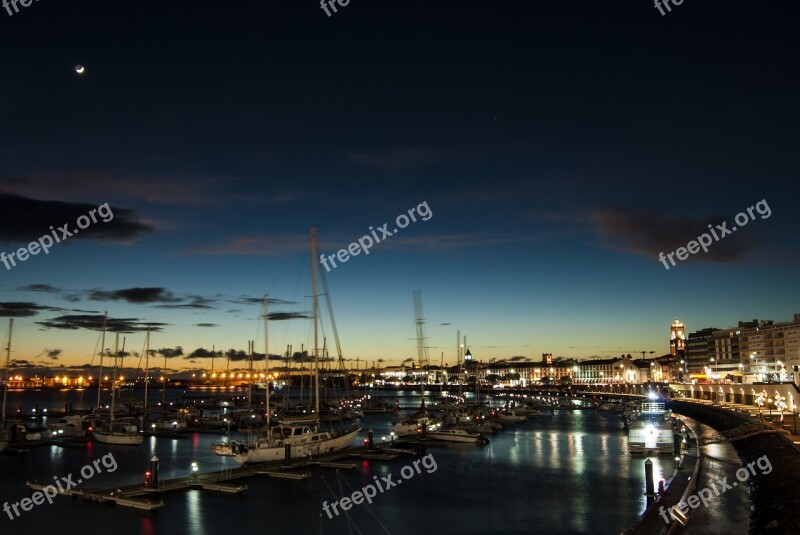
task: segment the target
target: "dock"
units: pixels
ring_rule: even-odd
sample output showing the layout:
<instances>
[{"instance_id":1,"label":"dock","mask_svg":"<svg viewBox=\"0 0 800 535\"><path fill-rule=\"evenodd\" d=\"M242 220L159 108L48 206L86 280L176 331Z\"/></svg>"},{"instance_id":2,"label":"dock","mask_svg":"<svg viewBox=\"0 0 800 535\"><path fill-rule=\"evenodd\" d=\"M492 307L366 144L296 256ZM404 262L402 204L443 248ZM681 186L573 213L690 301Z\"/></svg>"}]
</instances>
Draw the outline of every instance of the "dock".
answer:
<instances>
[{"instance_id":1,"label":"dock","mask_svg":"<svg viewBox=\"0 0 800 535\"><path fill-rule=\"evenodd\" d=\"M163 493L190 490L199 490L231 494L240 494L248 490L248 485L231 483L243 479L262 476L272 478L302 481L311 477L310 468L320 468L342 470L354 470L357 465L349 460L355 458L391 462L400 456L394 452L386 452L380 448L369 450L364 446L309 458L295 459L288 462L265 463L246 465L237 468L159 481L155 487L138 484L108 489L67 489L60 491L51 485L33 481L27 482L27 487L33 491L44 492L45 488L55 489L57 496L79 497L90 501L111 503L120 506L146 511L153 511L164 507L164 502L156 498Z\"/></svg>"}]
</instances>

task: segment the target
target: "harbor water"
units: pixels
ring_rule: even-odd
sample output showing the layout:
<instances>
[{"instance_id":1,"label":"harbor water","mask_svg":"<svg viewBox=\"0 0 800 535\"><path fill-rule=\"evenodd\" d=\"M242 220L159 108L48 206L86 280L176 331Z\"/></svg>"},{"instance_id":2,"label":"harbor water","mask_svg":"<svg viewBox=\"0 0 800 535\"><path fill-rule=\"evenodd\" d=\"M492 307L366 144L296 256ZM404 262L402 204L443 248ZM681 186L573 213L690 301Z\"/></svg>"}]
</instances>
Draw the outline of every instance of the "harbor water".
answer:
<instances>
[{"instance_id":1,"label":"harbor water","mask_svg":"<svg viewBox=\"0 0 800 535\"><path fill-rule=\"evenodd\" d=\"M118 535L207 534L242 532L341 533L436 533L617 534L636 521L646 507L643 458L627 454L627 435L618 414L592 410L550 410L492 436L486 446L462 445L427 449L429 463L405 480L399 474L416 459L405 455L391 462L354 459L355 470L310 468L311 477L304 481L277 479L261 476L238 482L250 486L241 496L197 490L180 491L161 495L166 506L154 513L59 496L52 505L45 502L11 520L5 513L0 520L0 534L42 533L65 526ZM161 479L189 476L194 462L202 473L239 467L232 458L213 456L211 446L221 435L190 433L183 439L148 437L142 446L110 446L92 442L78 447L45 446L32 448L24 457L13 454L0 455L0 499L11 504L30 496L26 481L49 482L75 473L98 458L112 454L118 468L111 474L104 470L79 487L86 489L112 489L142 482L154 454L160 459ZM65 403L92 405L77 391L55 392L9 392L9 406L29 408L37 402L40 410L63 410ZM354 505L348 512L328 516L322 507L389 475L402 483L383 491L368 504ZM391 442L390 427L397 414L370 414L360 420L362 431L358 445L372 428L376 443ZM675 465L671 455L652 458L656 480L669 477ZM385 399L407 407L419 403L419 393L390 392ZM168 390L167 403L192 393ZM246 436L232 432L231 439ZM739 502L727 506L742 508Z\"/></svg>"}]
</instances>

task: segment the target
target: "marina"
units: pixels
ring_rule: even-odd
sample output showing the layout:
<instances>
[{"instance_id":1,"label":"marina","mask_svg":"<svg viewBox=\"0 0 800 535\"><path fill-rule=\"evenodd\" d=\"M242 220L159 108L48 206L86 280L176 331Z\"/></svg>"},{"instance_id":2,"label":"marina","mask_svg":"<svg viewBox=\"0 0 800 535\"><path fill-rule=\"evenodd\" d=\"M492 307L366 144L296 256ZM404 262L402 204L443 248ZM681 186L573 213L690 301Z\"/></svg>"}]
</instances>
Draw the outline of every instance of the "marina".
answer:
<instances>
[{"instance_id":1,"label":"marina","mask_svg":"<svg viewBox=\"0 0 800 535\"><path fill-rule=\"evenodd\" d=\"M800 535L800 286L797 282L798 133L800 2L707 2L424 2L150 2L0 0L6 77L0 121L0 535L227 535L233 534L350 535Z\"/></svg>"}]
</instances>

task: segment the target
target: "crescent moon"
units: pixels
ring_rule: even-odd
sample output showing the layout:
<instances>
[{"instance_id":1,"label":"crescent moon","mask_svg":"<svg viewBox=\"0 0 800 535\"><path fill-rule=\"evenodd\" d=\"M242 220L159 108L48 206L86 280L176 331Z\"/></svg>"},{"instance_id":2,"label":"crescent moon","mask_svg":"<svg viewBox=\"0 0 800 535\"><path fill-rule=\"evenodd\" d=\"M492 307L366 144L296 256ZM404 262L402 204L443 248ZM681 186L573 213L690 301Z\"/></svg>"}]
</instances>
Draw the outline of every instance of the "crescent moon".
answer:
<instances>
[{"instance_id":1,"label":"crescent moon","mask_svg":"<svg viewBox=\"0 0 800 535\"><path fill-rule=\"evenodd\" d=\"M85 70L84 66L80 65L77 65L75 68L76 73L81 74L83 74Z\"/></svg>"}]
</instances>

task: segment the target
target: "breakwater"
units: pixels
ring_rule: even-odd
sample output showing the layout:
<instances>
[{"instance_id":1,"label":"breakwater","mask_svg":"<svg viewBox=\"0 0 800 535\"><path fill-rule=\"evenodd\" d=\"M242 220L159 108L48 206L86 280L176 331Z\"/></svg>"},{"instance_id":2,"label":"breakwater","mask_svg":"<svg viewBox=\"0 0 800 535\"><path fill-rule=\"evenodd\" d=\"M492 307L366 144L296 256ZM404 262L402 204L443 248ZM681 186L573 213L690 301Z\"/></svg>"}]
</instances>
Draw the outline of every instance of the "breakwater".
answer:
<instances>
[{"instance_id":1,"label":"breakwater","mask_svg":"<svg viewBox=\"0 0 800 535\"><path fill-rule=\"evenodd\" d=\"M776 469L767 475L758 473L749 480L749 502L751 511L749 534L800 534L800 495L797 491L797 482L800 478L800 452L790 441L776 433L759 435L732 442L743 462L743 466L765 455ZM728 431L740 426L756 422L753 418L715 407L679 401L671 401L670 408L675 412L702 422L720 431Z\"/></svg>"}]
</instances>

